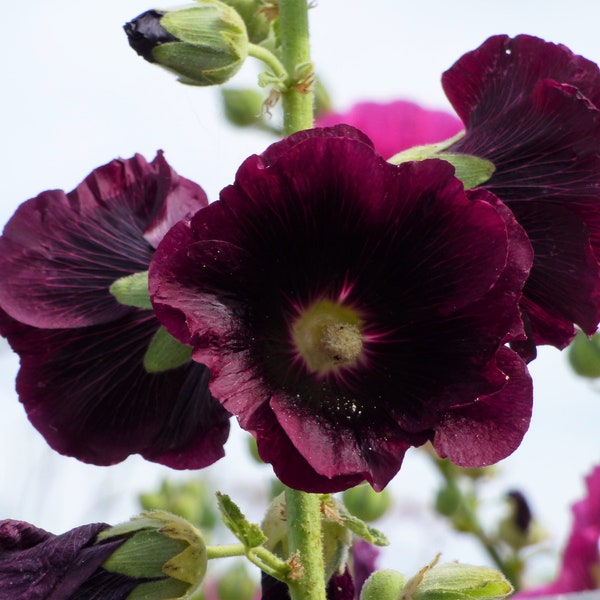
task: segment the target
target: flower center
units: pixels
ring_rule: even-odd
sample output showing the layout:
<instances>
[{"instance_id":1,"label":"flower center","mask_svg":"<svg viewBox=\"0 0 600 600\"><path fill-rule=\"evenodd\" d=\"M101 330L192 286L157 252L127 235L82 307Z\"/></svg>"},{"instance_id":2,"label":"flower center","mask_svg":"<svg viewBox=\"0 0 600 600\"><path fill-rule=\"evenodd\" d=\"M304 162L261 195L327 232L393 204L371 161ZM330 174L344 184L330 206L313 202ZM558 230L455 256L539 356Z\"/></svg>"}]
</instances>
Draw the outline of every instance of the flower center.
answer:
<instances>
[{"instance_id":1,"label":"flower center","mask_svg":"<svg viewBox=\"0 0 600 600\"><path fill-rule=\"evenodd\" d=\"M356 365L363 351L363 338L360 328L361 322L356 312L351 309L327 300L320 300L302 312L293 325L292 332L296 348L304 360L309 370L319 374L326 374L337 368Z\"/></svg>"}]
</instances>

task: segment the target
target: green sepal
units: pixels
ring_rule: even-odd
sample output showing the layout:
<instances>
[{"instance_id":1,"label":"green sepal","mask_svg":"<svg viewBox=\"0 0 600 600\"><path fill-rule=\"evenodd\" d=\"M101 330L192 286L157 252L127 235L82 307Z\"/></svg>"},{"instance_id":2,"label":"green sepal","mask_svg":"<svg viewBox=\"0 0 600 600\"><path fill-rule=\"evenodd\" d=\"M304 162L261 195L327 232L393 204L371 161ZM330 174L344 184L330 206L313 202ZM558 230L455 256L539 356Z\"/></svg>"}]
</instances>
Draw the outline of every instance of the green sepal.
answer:
<instances>
[{"instance_id":1,"label":"green sepal","mask_svg":"<svg viewBox=\"0 0 600 600\"><path fill-rule=\"evenodd\" d=\"M137 532L123 543L105 562L103 566L106 570L136 578L164 578L163 566L174 556L182 552L187 548L187 544L183 541L166 537L157 531L148 529Z\"/></svg>"},{"instance_id":2,"label":"green sepal","mask_svg":"<svg viewBox=\"0 0 600 600\"><path fill-rule=\"evenodd\" d=\"M192 347L182 344L172 336L168 332L164 327L160 326L150 342L143 359L143 363L145 370L149 373L157 373L176 368L186 363L191 359L192 351Z\"/></svg>"},{"instance_id":3,"label":"green sepal","mask_svg":"<svg viewBox=\"0 0 600 600\"><path fill-rule=\"evenodd\" d=\"M465 189L472 189L488 181L492 176L495 170L494 164L488 160L468 154L445 152L450 146L464 136L464 131L443 142L427 145L413 147L399 153L390 158L388 162L398 165L405 162L418 161L434 158L444 159L455 167L455 176L462 181Z\"/></svg>"},{"instance_id":4,"label":"green sepal","mask_svg":"<svg viewBox=\"0 0 600 600\"><path fill-rule=\"evenodd\" d=\"M404 588L405 578L402 574L390 569L382 569L374 572L368 577L363 586L360 595L360 600L397 600L402 597L401 594Z\"/></svg>"},{"instance_id":5,"label":"green sepal","mask_svg":"<svg viewBox=\"0 0 600 600\"><path fill-rule=\"evenodd\" d=\"M174 600L182 599L180 600L192 599L193 597L188 594L188 590L189 586L183 582L170 578L166 578L159 581L144 582L139 585L128 595L126 600L164 600L167 598Z\"/></svg>"},{"instance_id":6,"label":"green sepal","mask_svg":"<svg viewBox=\"0 0 600 600\"><path fill-rule=\"evenodd\" d=\"M146 309L152 309L152 305L150 299L148 291L148 271L145 271L125 276L113 282L109 289L110 293L114 296L119 303L129 306Z\"/></svg>"},{"instance_id":7,"label":"green sepal","mask_svg":"<svg viewBox=\"0 0 600 600\"><path fill-rule=\"evenodd\" d=\"M351 514L345 506L330 497L324 496L324 505L331 511L334 516L337 513L336 517L342 525L354 533L354 534L370 543L379 546L385 546L389 545L389 541L383 533L375 528L368 525L365 522Z\"/></svg>"},{"instance_id":8,"label":"green sepal","mask_svg":"<svg viewBox=\"0 0 600 600\"><path fill-rule=\"evenodd\" d=\"M223 522L228 528L242 543L247 548L254 548L263 545L267 540L266 536L259 525L251 523L248 521L239 508L231 499L228 495L217 492L217 499Z\"/></svg>"}]
</instances>

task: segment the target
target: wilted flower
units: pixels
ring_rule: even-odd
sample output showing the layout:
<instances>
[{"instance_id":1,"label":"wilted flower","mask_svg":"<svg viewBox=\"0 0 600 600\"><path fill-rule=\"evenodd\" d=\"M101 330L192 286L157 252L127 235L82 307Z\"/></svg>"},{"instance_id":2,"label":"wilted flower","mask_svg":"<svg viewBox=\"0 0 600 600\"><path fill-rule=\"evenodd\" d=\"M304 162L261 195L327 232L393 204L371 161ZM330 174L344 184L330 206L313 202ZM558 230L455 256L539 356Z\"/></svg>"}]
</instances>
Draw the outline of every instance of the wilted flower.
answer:
<instances>
[{"instance_id":1,"label":"wilted flower","mask_svg":"<svg viewBox=\"0 0 600 600\"><path fill-rule=\"evenodd\" d=\"M317 118L317 126L332 126L338 124L348 124L360 129L373 141L377 150L386 158L411 147L439 142L452 137L463 129L463 125L455 116L443 111L426 109L413 102L400 100L387 103L379 102L359 102L344 113L327 113Z\"/></svg>"},{"instance_id":2,"label":"wilted flower","mask_svg":"<svg viewBox=\"0 0 600 600\"><path fill-rule=\"evenodd\" d=\"M125 540L111 540L101 544L95 544L97 534L110 526L100 523L85 525L58 536L21 521L6 520L0 522L0 600L36 600L44 598L52 598L58 600L101 598L105 600L124 600L138 583L135 579L106 571L101 565Z\"/></svg>"},{"instance_id":3,"label":"wilted flower","mask_svg":"<svg viewBox=\"0 0 600 600\"><path fill-rule=\"evenodd\" d=\"M221 192L221 199L171 229L158 247L150 268L149 285L153 305L161 322L181 343L194 345L193 358L211 368L211 391L256 439L261 458L273 464L280 481L302 490L326 492L345 489L365 480L381 490L396 473L408 448L431 439L438 452L462 465L479 466L502 459L518 446L529 424L532 387L522 360L501 344L523 334L517 303L532 257L526 237L507 211L486 190L465 192L448 162L436 160L394 166L381 159L365 136L350 126L302 131L268 148L264 155L249 157L239 169L235 183Z\"/></svg>"},{"instance_id":4,"label":"wilted flower","mask_svg":"<svg viewBox=\"0 0 600 600\"><path fill-rule=\"evenodd\" d=\"M467 128L465 136L447 151L470 154L490 160L495 166L495 173L484 186L506 203L527 233L534 248L535 259L521 302L536 344L551 344L559 348L565 347L575 334L574 323L591 335L600 321L600 169L600 71L596 64L572 53L568 48L525 35L512 38L497 35L457 61L442 77L445 92Z\"/></svg>"},{"instance_id":5,"label":"wilted flower","mask_svg":"<svg viewBox=\"0 0 600 600\"><path fill-rule=\"evenodd\" d=\"M600 537L600 467L596 467L586 478L587 496L572 506L574 518L571 533L563 554L562 563L556 580L552 583L519 593L515 598L527 598L555 594L600 589L600 553L599 549Z\"/></svg>"},{"instance_id":6,"label":"wilted flower","mask_svg":"<svg viewBox=\"0 0 600 600\"><path fill-rule=\"evenodd\" d=\"M108 290L115 280L147 269L155 247L173 223L207 204L206 196L199 186L175 174L160 153L150 165L139 155L127 160L116 160L94 171L73 192L47 191L21 205L6 226L0 241L0 331L22 359L16 387L30 420L55 450L91 463L106 465L116 463L133 453L176 468L196 468L206 466L221 457L229 426L227 412L212 398L208 390L209 371L204 366L190 361L170 370L149 373L143 365L148 347L160 326L151 309L121 305Z\"/></svg>"}]
</instances>

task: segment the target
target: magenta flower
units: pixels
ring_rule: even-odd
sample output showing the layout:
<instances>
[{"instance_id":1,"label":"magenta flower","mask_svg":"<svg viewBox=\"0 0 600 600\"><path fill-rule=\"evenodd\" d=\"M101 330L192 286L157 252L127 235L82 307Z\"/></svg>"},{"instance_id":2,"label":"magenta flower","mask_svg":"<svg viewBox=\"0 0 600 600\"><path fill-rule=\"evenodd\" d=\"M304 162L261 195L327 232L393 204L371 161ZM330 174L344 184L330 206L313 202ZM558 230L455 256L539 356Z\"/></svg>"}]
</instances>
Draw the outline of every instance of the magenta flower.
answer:
<instances>
[{"instance_id":1,"label":"magenta flower","mask_svg":"<svg viewBox=\"0 0 600 600\"><path fill-rule=\"evenodd\" d=\"M381 159L365 136L349 126L302 131L247 159L238 170L235 183L221 192L221 199L171 229L156 250L150 269L149 288L157 316L175 338L194 347L193 358L211 368L211 393L256 437L259 453L286 485L307 491L330 492L348 488L364 480L381 490L399 469L407 448L432 440L439 453L463 465L491 464L516 449L529 424L532 387L523 361L501 344L523 334L517 302L532 259L529 242L508 211L488 191L465 191L448 163L436 160L394 166Z\"/></svg>"},{"instance_id":2,"label":"magenta flower","mask_svg":"<svg viewBox=\"0 0 600 600\"><path fill-rule=\"evenodd\" d=\"M221 457L229 428L229 416L208 390L209 369L193 361L167 371L149 374L142 364L148 345L160 325L152 310L120 305L108 290L112 283L123 276L147 270L151 257L162 236L175 222L208 203L203 190L190 181L176 175L160 153L150 165L139 154L128 160L116 160L94 171L73 192L48 191L22 204L8 223L0 240L0 331L22 359L16 387L30 420L55 450L101 466L116 463L134 453L175 468L202 468Z\"/></svg>"},{"instance_id":3,"label":"magenta flower","mask_svg":"<svg viewBox=\"0 0 600 600\"><path fill-rule=\"evenodd\" d=\"M521 35L512 39L506 36L491 37L476 50L463 56L443 76L442 83L448 97L466 126L466 136L450 147L448 151L467 153L490 160L497 167L494 176L482 186L491 191L507 204L529 237L534 249L535 259L521 302L536 344L548 344L564 348L575 334L574 323L591 335L600 321L600 275L598 261L600 254L600 72L597 65L565 48L531 36ZM534 351L531 344L528 352L530 357Z\"/></svg>"},{"instance_id":4,"label":"magenta flower","mask_svg":"<svg viewBox=\"0 0 600 600\"><path fill-rule=\"evenodd\" d=\"M133 578L106 571L101 566L122 543L123 539L107 541L101 544L94 544L97 534L110 526L101 523L85 525L58 536L21 521L6 520L0 522L0 600L38 600L42 599L63 600L125 600L140 581Z\"/></svg>"},{"instance_id":5,"label":"magenta flower","mask_svg":"<svg viewBox=\"0 0 600 600\"><path fill-rule=\"evenodd\" d=\"M412 102L400 100L387 103L367 102L356 103L349 111L342 113L327 113L316 119L319 127L343 124L351 125L363 131L374 142L376 150L388 159L399 152L414 146L436 143L451 138L463 129L463 125L455 116L442 111L426 109Z\"/></svg>"},{"instance_id":6,"label":"magenta flower","mask_svg":"<svg viewBox=\"0 0 600 600\"><path fill-rule=\"evenodd\" d=\"M600 467L596 467L586 478L587 496L582 500L574 504L572 508L574 517L572 530L563 554L562 563L557 579L552 583L519 593L515 598L526 598L542 596L550 594L566 593L600 589L600 554L599 550L600 536Z\"/></svg>"}]
</instances>

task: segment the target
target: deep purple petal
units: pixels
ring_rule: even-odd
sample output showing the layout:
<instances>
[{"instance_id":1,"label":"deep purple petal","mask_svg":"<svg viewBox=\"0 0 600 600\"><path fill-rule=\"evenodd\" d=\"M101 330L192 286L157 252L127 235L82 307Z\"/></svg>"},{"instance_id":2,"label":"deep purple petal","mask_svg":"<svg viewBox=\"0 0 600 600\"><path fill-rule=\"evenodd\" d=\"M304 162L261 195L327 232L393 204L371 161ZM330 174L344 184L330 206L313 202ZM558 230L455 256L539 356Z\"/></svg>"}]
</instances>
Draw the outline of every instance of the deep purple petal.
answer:
<instances>
[{"instance_id":1,"label":"deep purple petal","mask_svg":"<svg viewBox=\"0 0 600 600\"><path fill-rule=\"evenodd\" d=\"M451 150L479 156L494 162L496 169L491 179L483 185L509 206L531 239L535 254L531 275L525 287L522 304L537 344L547 343L564 348L574 336L574 323L591 335L600 321L600 280L598 266L600 250L600 71L596 65L565 48L530 36L497 36L487 40L480 48L463 56L443 77L444 90L466 125L466 136L452 146Z\"/></svg>"},{"instance_id":2,"label":"deep purple petal","mask_svg":"<svg viewBox=\"0 0 600 600\"><path fill-rule=\"evenodd\" d=\"M223 456L223 446L229 433L229 415L208 392L209 371L202 365L191 362L184 366L161 373L150 374L143 368L143 357L158 324L151 311L136 310L111 323L86 328L46 330L23 325L4 315L0 322L0 332L7 337L12 347L21 357L21 366L17 379L17 390L30 420L56 451L94 464L107 465L119 462L131 454L140 453L147 459L180 469L205 467Z\"/></svg>"},{"instance_id":3,"label":"deep purple petal","mask_svg":"<svg viewBox=\"0 0 600 600\"><path fill-rule=\"evenodd\" d=\"M358 597L366 580L377 568L377 560L380 554L378 547L362 539L358 538L353 542L352 549L352 565L353 569L354 583Z\"/></svg>"},{"instance_id":4,"label":"deep purple petal","mask_svg":"<svg viewBox=\"0 0 600 600\"><path fill-rule=\"evenodd\" d=\"M221 199L170 230L158 247L150 268L149 287L157 317L176 338L195 347L193 357L211 368L211 391L257 440L260 453L286 485L309 491L335 491L364 479L380 490L399 469L407 447L426 441L452 406L466 405L505 386L505 375L493 362L501 343L524 336L517 302L531 263L531 246L512 216L488 191L465 192L448 162L433 160L394 166L386 162L349 127L302 132L270 147L264 155L251 157L239 168L235 184L222 191ZM322 299L352 307L363 321L364 351L359 363L333 376L319 377L308 368L295 348L290 331L295 318L308 306Z\"/></svg>"},{"instance_id":5,"label":"deep purple petal","mask_svg":"<svg viewBox=\"0 0 600 600\"><path fill-rule=\"evenodd\" d=\"M23 522L8 520L0 522L0 600L69 600L77 597L77 591L100 567L122 542L119 540L93 546L97 534L109 526L101 523L82 526L61 535L56 536ZM105 597L111 600L120 600L126 598L125 594Z\"/></svg>"},{"instance_id":6,"label":"deep purple petal","mask_svg":"<svg viewBox=\"0 0 600 600\"><path fill-rule=\"evenodd\" d=\"M451 138L463 129L461 122L454 116L446 112L426 109L412 102L400 100L387 103L363 102L354 105L349 111L342 113L328 113L317 118L318 127L327 127L342 123L355 127L367 134L373 142L376 149L383 157L388 158L399 152L414 146L436 143Z\"/></svg>"},{"instance_id":7,"label":"deep purple petal","mask_svg":"<svg viewBox=\"0 0 600 600\"><path fill-rule=\"evenodd\" d=\"M74 190L68 194L57 190L45 192L21 205L7 224L0 240L0 270L3 276L0 286L0 305L14 318L29 325L45 328L79 327L107 322L123 316L130 310L119 304L109 292L109 287L117 278L147 269L155 246L172 224L207 204L206 194L197 185L176 175L159 153L151 164L139 155L127 160L116 160L94 171Z\"/></svg>"},{"instance_id":8,"label":"deep purple petal","mask_svg":"<svg viewBox=\"0 0 600 600\"><path fill-rule=\"evenodd\" d=\"M506 373L507 383L503 389L491 395L481 397L477 402L451 409L436 429L433 445L440 456L464 467L480 467L495 463L509 455L519 446L529 426L532 408L532 382L525 365L517 354L506 348L500 348L497 358L498 366Z\"/></svg>"}]
</instances>

